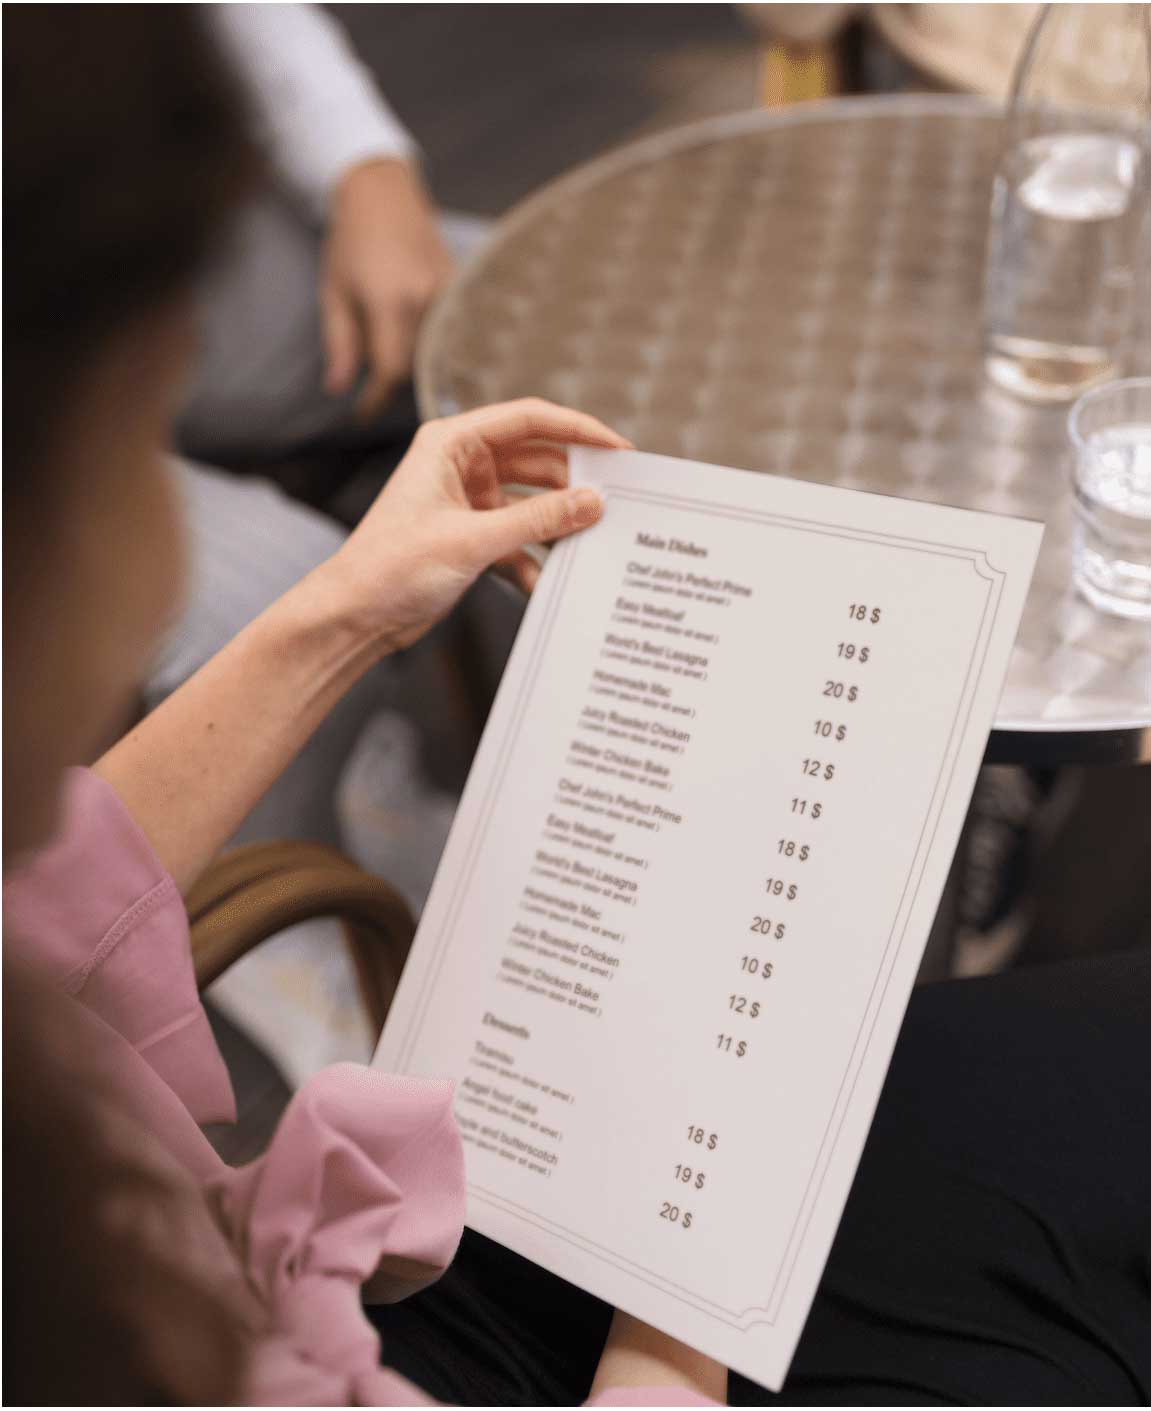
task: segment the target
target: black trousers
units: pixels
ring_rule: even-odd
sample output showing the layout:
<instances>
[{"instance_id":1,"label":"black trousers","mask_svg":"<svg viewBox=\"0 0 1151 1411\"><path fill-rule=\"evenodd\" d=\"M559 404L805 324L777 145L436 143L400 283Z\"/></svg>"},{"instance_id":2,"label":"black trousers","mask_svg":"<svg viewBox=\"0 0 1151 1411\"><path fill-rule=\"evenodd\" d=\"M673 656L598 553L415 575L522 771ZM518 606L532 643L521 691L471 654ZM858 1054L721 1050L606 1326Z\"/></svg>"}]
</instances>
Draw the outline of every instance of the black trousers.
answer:
<instances>
[{"instance_id":1,"label":"black trousers","mask_svg":"<svg viewBox=\"0 0 1151 1411\"><path fill-rule=\"evenodd\" d=\"M841 1226L787 1383L778 1396L732 1375L729 1399L735 1405L1151 1405L1151 952L1141 951L923 987L913 997ZM444 1401L478 1405L575 1405L585 1400L610 1319L609 1307L470 1231L441 1283L400 1305L374 1311L387 1362Z\"/></svg>"}]
</instances>

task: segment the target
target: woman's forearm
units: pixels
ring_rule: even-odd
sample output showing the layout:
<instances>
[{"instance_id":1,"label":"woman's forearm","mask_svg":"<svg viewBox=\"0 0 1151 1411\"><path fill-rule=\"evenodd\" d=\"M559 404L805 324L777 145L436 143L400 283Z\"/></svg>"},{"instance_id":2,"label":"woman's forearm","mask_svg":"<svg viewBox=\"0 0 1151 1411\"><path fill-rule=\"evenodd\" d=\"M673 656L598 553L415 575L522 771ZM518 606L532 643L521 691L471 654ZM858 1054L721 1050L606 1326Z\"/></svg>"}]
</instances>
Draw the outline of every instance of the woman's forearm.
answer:
<instances>
[{"instance_id":1,"label":"woman's forearm","mask_svg":"<svg viewBox=\"0 0 1151 1411\"><path fill-rule=\"evenodd\" d=\"M386 650L367 625L346 608L347 596L326 565L310 575L270 607L98 761L95 771L112 785L181 889L186 890L293 758L335 703Z\"/></svg>"},{"instance_id":2,"label":"woman's forearm","mask_svg":"<svg viewBox=\"0 0 1151 1411\"><path fill-rule=\"evenodd\" d=\"M426 424L366 515L338 552L281 598L98 762L96 769L116 790L181 888L186 891L352 683L392 648L411 644L445 616L479 575L494 564L504 565L529 590L537 571L523 546L558 539L596 522L603 510L599 495L589 488L567 489L566 444L623 447L624 440L588 416L530 398ZM509 498L503 487L513 482L537 487L540 495Z\"/></svg>"}]
</instances>

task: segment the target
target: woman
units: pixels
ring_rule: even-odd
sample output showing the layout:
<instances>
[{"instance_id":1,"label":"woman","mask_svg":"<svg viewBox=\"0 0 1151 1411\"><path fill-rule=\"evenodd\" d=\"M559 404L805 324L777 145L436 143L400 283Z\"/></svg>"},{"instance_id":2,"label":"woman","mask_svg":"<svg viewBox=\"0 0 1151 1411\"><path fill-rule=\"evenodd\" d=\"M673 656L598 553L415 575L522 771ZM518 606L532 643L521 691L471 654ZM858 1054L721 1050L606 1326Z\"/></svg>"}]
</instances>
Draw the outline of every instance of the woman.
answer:
<instances>
[{"instance_id":1,"label":"woman","mask_svg":"<svg viewBox=\"0 0 1151 1411\"><path fill-rule=\"evenodd\" d=\"M8 1209L18 1236L6 1273L20 1306L8 1392L38 1400L246 1400L412 1404L428 1398L379 1364L378 1339L360 1311L360 1283L391 1299L427 1282L450 1260L462 1228L462 1163L447 1086L335 1069L297 1096L266 1158L239 1173L221 1167L196 1123L230 1115L232 1094L194 991L180 897L339 697L382 657L422 636L486 568L499 564L529 590L537 569L523 546L575 532L600 517L595 493L567 490L564 443L625 444L592 418L534 401L498 407L426 426L379 501L343 547L86 772L67 768L94 755L124 717L181 590L179 514L162 451L193 346L189 288L224 218L253 176L237 100L190 7L80 7L66 14L32 6L6 28L5 69L9 101L7 333L18 358L10 365L5 473L5 849L11 1100L7 1115L15 1175ZM723 1391L723 1369L622 1318L608 1344L596 1395L605 1404L646 1378L656 1400L695 1403ZM536 498L507 501L508 480L541 487Z\"/></svg>"},{"instance_id":2,"label":"woman","mask_svg":"<svg viewBox=\"0 0 1151 1411\"><path fill-rule=\"evenodd\" d=\"M489 409L429 426L352 539L87 772L68 768L95 755L123 716L179 589L178 517L160 455L189 348L189 282L251 172L234 98L188 7L23 7L6 24L8 369L5 544L6 1186L10 1401L418 1403L431 1396L494 1403L696 1404L724 1397L724 1370L484 1241L468 1239L442 1281L418 1293L451 1258L461 1231L462 1165L446 1087L347 1067L327 1073L297 1096L263 1161L237 1172L221 1167L196 1124L229 1114L232 1095L194 992L180 896L341 692L385 653L414 640L493 562L532 586L525 542L573 533L599 516L595 497L566 491L562 443L623 444L593 419L536 402ZM778 1399L732 1377L737 1403L1145 1404L1151 1397L1151 1145L1146 1053L1151 972L1146 953L919 991L912 1003L855 1184L790 1380ZM504 503L505 480L534 482L544 492L527 504ZM360 1288L390 1304L374 1314L384 1349L360 1311Z\"/></svg>"}]
</instances>

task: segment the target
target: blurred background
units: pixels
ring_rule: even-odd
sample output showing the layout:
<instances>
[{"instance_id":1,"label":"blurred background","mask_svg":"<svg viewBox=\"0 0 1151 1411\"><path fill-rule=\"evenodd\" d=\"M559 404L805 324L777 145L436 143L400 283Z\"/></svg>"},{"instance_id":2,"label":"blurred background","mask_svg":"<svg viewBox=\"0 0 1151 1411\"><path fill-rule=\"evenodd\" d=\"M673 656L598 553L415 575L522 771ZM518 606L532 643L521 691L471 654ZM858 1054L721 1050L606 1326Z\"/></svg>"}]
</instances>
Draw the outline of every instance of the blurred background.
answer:
<instances>
[{"instance_id":1,"label":"blurred background","mask_svg":"<svg viewBox=\"0 0 1151 1411\"><path fill-rule=\"evenodd\" d=\"M446 207L497 216L553 176L624 141L697 118L839 94L917 90L974 92L1003 97L1037 4L779 4L331 5L360 54L423 149L436 197Z\"/></svg>"}]
</instances>

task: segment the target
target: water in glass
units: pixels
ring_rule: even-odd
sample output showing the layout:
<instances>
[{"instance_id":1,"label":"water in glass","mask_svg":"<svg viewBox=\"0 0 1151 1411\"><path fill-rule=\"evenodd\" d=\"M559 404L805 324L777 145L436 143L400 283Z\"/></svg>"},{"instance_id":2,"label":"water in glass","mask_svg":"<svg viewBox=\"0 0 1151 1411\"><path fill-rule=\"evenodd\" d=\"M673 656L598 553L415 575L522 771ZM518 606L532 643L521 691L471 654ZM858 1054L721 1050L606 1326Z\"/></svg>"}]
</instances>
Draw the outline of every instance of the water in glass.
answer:
<instances>
[{"instance_id":1,"label":"water in glass","mask_svg":"<svg viewBox=\"0 0 1151 1411\"><path fill-rule=\"evenodd\" d=\"M1072 435L1076 448L1073 571L1078 589L1097 607L1124 616L1151 619L1151 378L1112 384L1084 397L1072 414Z\"/></svg>"}]
</instances>

